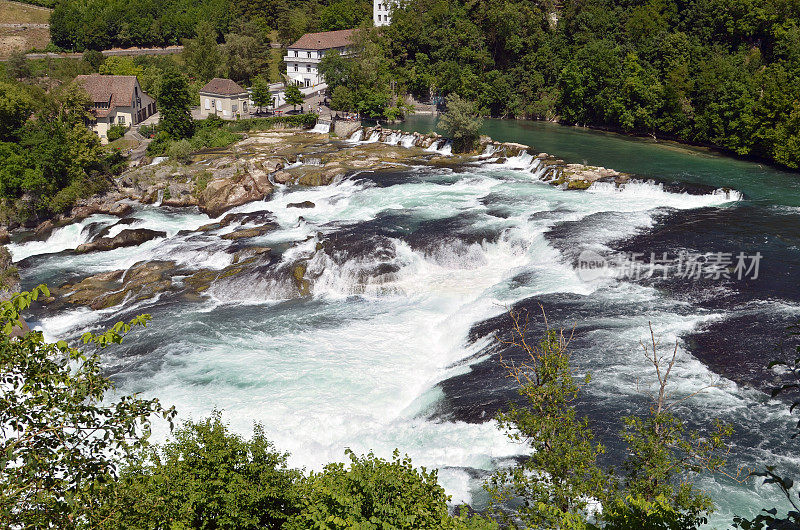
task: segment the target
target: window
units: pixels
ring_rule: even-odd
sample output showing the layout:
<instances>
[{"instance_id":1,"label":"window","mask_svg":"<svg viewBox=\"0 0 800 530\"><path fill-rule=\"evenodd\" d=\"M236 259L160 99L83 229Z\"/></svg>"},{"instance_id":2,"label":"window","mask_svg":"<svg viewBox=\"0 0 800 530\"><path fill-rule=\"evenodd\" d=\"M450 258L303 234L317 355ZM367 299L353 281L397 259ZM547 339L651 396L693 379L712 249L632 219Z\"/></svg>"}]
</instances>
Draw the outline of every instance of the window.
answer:
<instances>
[{"instance_id":1,"label":"window","mask_svg":"<svg viewBox=\"0 0 800 530\"><path fill-rule=\"evenodd\" d=\"M124 115L120 115L118 118L118 123L124 125L125 123L125 117ZM112 119L113 121L113 118Z\"/></svg>"},{"instance_id":2,"label":"window","mask_svg":"<svg viewBox=\"0 0 800 530\"><path fill-rule=\"evenodd\" d=\"M238 112L238 103L232 103L232 112Z\"/></svg>"},{"instance_id":3,"label":"window","mask_svg":"<svg viewBox=\"0 0 800 530\"><path fill-rule=\"evenodd\" d=\"M307 72L310 73L312 71L311 66L312 65L307 65Z\"/></svg>"},{"instance_id":4,"label":"window","mask_svg":"<svg viewBox=\"0 0 800 530\"><path fill-rule=\"evenodd\" d=\"M296 49L294 52L294 57L299 57L299 53Z\"/></svg>"},{"instance_id":5,"label":"window","mask_svg":"<svg viewBox=\"0 0 800 530\"><path fill-rule=\"evenodd\" d=\"M294 64L294 71L297 72L298 72L298 64Z\"/></svg>"},{"instance_id":6,"label":"window","mask_svg":"<svg viewBox=\"0 0 800 530\"><path fill-rule=\"evenodd\" d=\"M206 110L210 110L211 106L211 101L209 98L205 98L205 108Z\"/></svg>"},{"instance_id":7,"label":"window","mask_svg":"<svg viewBox=\"0 0 800 530\"><path fill-rule=\"evenodd\" d=\"M309 51L307 53L308 58L311 58L312 57L312 53L313 52Z\"/></svg>"},{"instance_id":8,"label":"window","mask_svg":"<svg viewBox=\"0 0 800 530\"><path fill-rule=\"evenodd\" d=\"M248 103L247 101L243 101L242 104L242 110L243 112L247 112L248 110Z\"/></svg>"}]
</instances>

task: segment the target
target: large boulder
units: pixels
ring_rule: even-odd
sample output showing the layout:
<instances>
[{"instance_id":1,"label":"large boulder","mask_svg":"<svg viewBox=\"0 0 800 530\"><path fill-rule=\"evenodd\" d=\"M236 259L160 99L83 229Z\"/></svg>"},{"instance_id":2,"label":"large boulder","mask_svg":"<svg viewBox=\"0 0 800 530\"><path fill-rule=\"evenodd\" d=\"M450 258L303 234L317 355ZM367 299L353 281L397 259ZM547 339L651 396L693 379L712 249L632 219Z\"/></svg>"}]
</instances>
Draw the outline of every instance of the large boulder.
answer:
<instances>
[{"instance_id":1,"label":"large boulder","mask_svg":"<svg viewBox=\"0 0 800 530\"><path fill-rule=\"evenodd\" d=\"M126 271L120 270L103 273L88 277L76 284L63 286L58 290L65 295L65 301L70 304L88 306L95 310L115 306L130 297L138 301L148 299L172 288L171 276L174 272L175 263L170 261L151 261L149 262L138 262Z\"/></svg>"},{"instance_id":2,"label":"large boulder","mask_svg":"<svg viewBox=\"0 0 800 530\"><path fill-rule=\"evenodd\" d=\"M263 199L270 195L274 189L267 172L252 163L247 163L240 174L231 177L213 180L209 182L199 197L200 209L210 217L215 218L232 208L254 201Z\"/></svg>"},{"instance_id":3,"label":"large boulder","mask_svg":"<svg viewBox=\"0 0 800 530\"><path fill-rule=\"evenodd\" d=\"M102 237L91 242L79 245L74 252L81 253L96 251L106 251L124 247L137 246L147 241L160 237L166 237L166 232L157 230L143 229L124 229L120 233L113 237Z\"/></svg>"}]
</instances>

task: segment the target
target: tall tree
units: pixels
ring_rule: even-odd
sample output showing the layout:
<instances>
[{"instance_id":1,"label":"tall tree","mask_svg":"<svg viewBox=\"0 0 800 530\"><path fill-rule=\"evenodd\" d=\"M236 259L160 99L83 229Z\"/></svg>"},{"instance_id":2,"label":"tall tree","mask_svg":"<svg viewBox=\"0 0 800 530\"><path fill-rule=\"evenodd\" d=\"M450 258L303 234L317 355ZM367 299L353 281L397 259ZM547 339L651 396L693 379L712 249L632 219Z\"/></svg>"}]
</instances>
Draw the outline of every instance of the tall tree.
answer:
<instances>
[{"instance_id":1,"label":"tall tree","mask_svg":"<svg viewBox=\"0 0 800 530\"><path fill-rule=\"evenodd\" d=\"M297 105L302 105L304 101L303 95L297 85L291 84L286 87L285 92L284 98L286 103L292 105L295 111Z\"/></svg>"},{"instance_id":2,"label":"tall tree","mask_svg":"<svg viewBox=\"0 0 800 530\"><path fill-rule=\"evenodd\" d=\"M161 118L160 123L161 129L174 139L179 139L191 137L194 131L194 122L190 113L191 99L188 83L185 77L174 69L165 73L161 81L159 107Z\"/></svg>"},{"instance_id":3,"label":"tall tree","mask_svg":"<svg viewBox=\"0 0 800 530\"><path fill-rule=\"evenodd\" d=\"M182 56L190 75L204 83L215 77L222 71L223 57L218 41L218 34L216 28L208 20L203 20L196 26L196 37L184 41Z\"/></svg>"},{"instance_id":4,"label":"tall tree","mask_svg":"<svg viewBox=\"0 0 800 530\"><path fill-rule=\"evenodd\" d=\"M453 141L453 147L456 152L464 152L473 150L479 137L483 121L474 102L469 101L454 94L447 97L447 110L440 118L439 125Z\"/></svg>"}]
</instances>

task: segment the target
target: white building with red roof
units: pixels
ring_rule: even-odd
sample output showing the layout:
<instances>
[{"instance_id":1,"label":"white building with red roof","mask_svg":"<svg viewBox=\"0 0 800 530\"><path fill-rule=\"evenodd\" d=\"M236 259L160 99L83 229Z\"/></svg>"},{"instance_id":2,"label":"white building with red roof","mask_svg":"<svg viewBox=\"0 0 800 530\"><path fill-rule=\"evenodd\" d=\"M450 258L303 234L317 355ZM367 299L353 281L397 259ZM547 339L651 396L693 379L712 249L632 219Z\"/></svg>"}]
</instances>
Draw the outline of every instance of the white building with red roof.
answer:
<instances>
[{"instance_id":1,"label":"white building with red roof","mask_svg":"<svg viewBox=\"0 0 800 530\"><path fill-rule=\"evenodd\" d=\"M94 119L89 125L100 137L103 142L107 141L108 130L112 125L134 126L145 120L157 111L155 100L143 91L136 76L127 76L92 74L76 76L75 82L81 85L92 99L92 112Z\"/></svg>"},{"instance_id":2,"label":"white building with red roof","mask_svg":"<svg viewBox=\"0 0 800 530\"><path fill-rule=\"evenodd\" d=\"M214 114L224 119L234 119L238 117L246 117L248 110L249 92L230 79L215 78L210 81L199 91L200 103L200 116L204 118Z\"/></svg>"},{"instance_id":3,"label":"white building with red roof","mask_svg":"<svg viewBox=\"0 0 800 530\"><path fill-rule=\"evenodd\" d=\"M294 43L288 47L284 60L287 68L287 74L289 81L302 87L314 87L324 83L324 79L319 73L319 63L325 53L334 50L340 53L346 53L348 48L352 45L352 36L355 31L354 29L315 33L307 33Z\"/></svg>"}]
</instances>

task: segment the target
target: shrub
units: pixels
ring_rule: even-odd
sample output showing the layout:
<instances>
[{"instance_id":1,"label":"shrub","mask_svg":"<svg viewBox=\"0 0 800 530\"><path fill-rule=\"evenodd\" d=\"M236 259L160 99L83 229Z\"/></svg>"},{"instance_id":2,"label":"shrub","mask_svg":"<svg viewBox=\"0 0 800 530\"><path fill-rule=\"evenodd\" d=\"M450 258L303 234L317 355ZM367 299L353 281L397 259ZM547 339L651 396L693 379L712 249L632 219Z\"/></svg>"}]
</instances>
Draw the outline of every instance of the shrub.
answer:
<instances>
[{"instance_id":1,"label":"shrub","mask_svg":"<svg viewBox=\"0 0 800 530\"><path fill-rule=\"evenodd\" d=\"M124 136L128 129L125 125L119 124L112 126L108 129L107 136L108 141L112 142L121 138Z\"/></svg>"},{"instance_id":2,"label":"shrub","mask_svg":"<svg viewBox=\"0 0 800 530\"><path fill-rule=\"evenodd\" d=\"M171 142L170 137L165 131L159 131L153 140L148 146L146 152L148 156L154 157L163 155L167 150Z\"/></svg>"},{"instance_id":3,"label":"shrub","mask_svg":"<svg viewBox=\"0 0 800 530\"><path fill-rule=\"evenodd\" d=\"M167 152L168 155L171 159L186 163L190 161L190 156L193 150L192 145L189 140L185 139L180 139L182 140L172 141L169 145Z\"/></svg>"},{"instance_id":4,"label":"shrub","mask_svg":"<svg viewBox=\"0 0 800 530\"><path fill-rule=\"evenodd\" d=\"M66 212L72 208L79 199L91 197L109 189L110 185L107 179L103 177L86 177L75 180L68 185L57 192L50 200L47 206L50 211L57 214Z\"/></svg>"},{"instance_id":5,"label":"shrub","mask_svg":"<svg viewBox=\"0 0 800 530\"><path fill-rule=\"evenodd\" d=\"M104 501L100 516L106 516L103 527L116 529L161 528L184 528L207 529L217 528L244 529L280 528L284 521L296 512L296 486L301 474L286 467L287 455L276 451L258 424L251 440L245 440L229 431L216 411L212 417L197 423L188 422L176 431L174 439L161 448L143 452L122 471L119 481Z\"/></svg>"}]
</instances>

